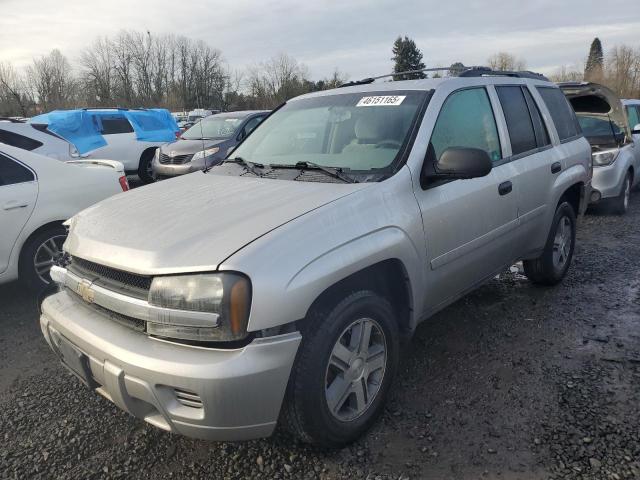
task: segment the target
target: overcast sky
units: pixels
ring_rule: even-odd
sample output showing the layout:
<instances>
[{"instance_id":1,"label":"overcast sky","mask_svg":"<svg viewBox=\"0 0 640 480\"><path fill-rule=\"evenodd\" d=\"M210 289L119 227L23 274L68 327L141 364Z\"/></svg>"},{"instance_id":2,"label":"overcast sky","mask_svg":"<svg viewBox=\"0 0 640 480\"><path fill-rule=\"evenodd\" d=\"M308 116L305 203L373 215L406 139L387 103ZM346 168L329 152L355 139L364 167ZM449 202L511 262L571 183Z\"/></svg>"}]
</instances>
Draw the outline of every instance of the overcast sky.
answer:
<instances>
[{"instance_id":1,"label":"overcast sky","mask_svg":"<svg viewBox=\"0 0 640 480\"><path fill-rule=\"evenodd\" d=\"M640 48L640 0L510 0L506 1L358 0L329 1L269 0L128 0L0 0L0 61L11 61L18 67L26 64L34 57L57 47L75 63L81 49L97 36L114 34L122 29L149 30L151 34L174 33L200 39L221 50L229 67L240 69L280 53L287 53L306 65L313 79L328 76L336 67L353 79L387 73L391 70L391 46L397 35L408 35L414 39L423 53L426 66L441 66L460 61L467 65L484 64L492 53L504 50L524 59L530 69L550 74L561 65L582 64L594 35L601 37L605 50L623 42Z\"/></svg>"}]
</instances>

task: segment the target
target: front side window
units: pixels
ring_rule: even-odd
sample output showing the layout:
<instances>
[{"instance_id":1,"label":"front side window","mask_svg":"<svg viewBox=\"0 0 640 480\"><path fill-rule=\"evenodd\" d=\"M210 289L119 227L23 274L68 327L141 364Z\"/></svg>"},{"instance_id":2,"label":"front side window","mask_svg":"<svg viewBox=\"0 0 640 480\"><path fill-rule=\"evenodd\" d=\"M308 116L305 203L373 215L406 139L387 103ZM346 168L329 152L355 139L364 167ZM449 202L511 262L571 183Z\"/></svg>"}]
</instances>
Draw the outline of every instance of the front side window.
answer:
<instances>
[{"instance_id":1,"label":"front side window","mask_svg":"<svg viewBox=\"0 0 640 480\"><path fill-rule=\"evenodd\" d=\"M33 174L30 170L16 162L5 156L0 153L0 186L4 186L33 181L35 178Z\"/></svg>"},{"instance_id":2,"label":"front side window","mask_svg":"<svg viewBox=\"0 0 640 480\"><path fill-rule=\"evenodd\" d=\"M497 162L502 158L499 138L495 119L488 95L484 88L472 88L455 92L448 97L442 107L431 137L431 144L437 161L445 150L452 147L475 148L485 150L493 162Z\"/></svg>"},{"instance_id":3,"label":"front side window","mask_svg":"<svg viewBox=\"0 0 640 480\"><path fill-rule=\"evenodd\" d=\"M184 132L180 138L188 140L215 139L223 139L230 138L245 118L242 117L214 116L210 116L204 118Z\"/></svg>"},{"instance_id":4,"label":"front side window","mask_svg":"<svg viewBox=\"0 0 640 480\"><path fill-rule=\"evenodd\" d=\"M632 131L639 123L640 125L640 115L638 106L630 105L626 107L629 121L629 126Z\"/></svg>"},{"instance_id":5,"label":"front side window","mask_svg":"<svg viewBox=\"0 0 640 480\"><path fill-rule=\"evenodd\" d=\"M361 172L380 173L380 169L389 169L407 143L423 102L427 95L427 91L381 91L324 95L291 101L268 117L233 153L229 159L240 158L267 166L294 166L300 162Z\"/></svg>"},{"instance_id":6,"label":"front side window","mask_svg":"<svg viewBox=\"0 0 640 480\"><path fill-rule=\"evenodd\" d=\"M574 112L563 92L559 88L543 87L536 87L547 107L552 118L561 141L574 137L579 134L578 126Z\"/></svg>"},{"instance_id":7,"label":"front side window","mask_svg":"<svg viewBox=\"0 0 640 480\"><path fill-rule=\"evenodd\" d=\"M533 124L523 92L520 86L497 86L496 90L501 104L510 138L512 150L512 155L518 155L536 149L537 145Z\"/></svg>"}]
</instances>

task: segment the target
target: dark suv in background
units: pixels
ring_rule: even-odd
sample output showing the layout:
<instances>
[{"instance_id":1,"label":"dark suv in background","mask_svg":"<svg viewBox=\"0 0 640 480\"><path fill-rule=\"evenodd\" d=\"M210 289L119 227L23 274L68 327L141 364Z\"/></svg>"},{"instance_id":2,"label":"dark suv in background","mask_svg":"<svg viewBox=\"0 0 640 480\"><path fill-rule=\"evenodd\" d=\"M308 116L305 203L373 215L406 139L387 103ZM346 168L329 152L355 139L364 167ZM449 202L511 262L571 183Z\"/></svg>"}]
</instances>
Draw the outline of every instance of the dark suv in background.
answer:
<instances>
[{"instance_id":1,"label":"dark suv in background","mask_svg":"<svg viewBox=\"0 0 640 480\"><path fill-rule=\"evenodd\" d=\"M220 163L225 157L230 149L234 147L248 135L269 113L269 111L239 111L211 115L203 119L184 132L178 140L157 149L153 162L153 171L157 179L181 175L202 169Z\"/></svg>"}]
</instances>

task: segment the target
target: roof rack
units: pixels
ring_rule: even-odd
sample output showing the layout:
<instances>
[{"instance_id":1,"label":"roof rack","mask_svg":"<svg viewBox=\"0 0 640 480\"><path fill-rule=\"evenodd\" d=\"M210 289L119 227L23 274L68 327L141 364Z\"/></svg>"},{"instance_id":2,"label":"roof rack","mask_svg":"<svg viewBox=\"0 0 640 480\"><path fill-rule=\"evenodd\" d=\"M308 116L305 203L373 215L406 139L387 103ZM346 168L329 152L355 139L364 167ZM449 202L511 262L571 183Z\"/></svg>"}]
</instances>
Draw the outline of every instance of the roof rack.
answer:
<instances>
[{"instance_id":1,"label":"roof rack","mask_svg":"<svg viewBox=\"0 0 640 480\"><path fill-rule=\"evenodd\" d=\"M530 71L509 71L493 70L488 67L473 67L462 72L457 76L462 77L470 77L493 76L503 76L519 78L526 78L549 81L547 77L538 73Z\"/></svg>"},{"instance_id":2,"label":"roof rack","mask_svg":"<svg viewBox=\"0 0 640 480\"><path fill-rule=\"evenodd\" d=\"M440 67L428 68L398 72L373 77L369 77L361 80L353 81L340 85L338 88L372 83L379 79L426 72L453 71L457 71L457 76L462 77L500 76L504 76L520 78L527 78L550 81L548 78L541 74L529 71L497 71L490 68L482 66L456 67Z\"/></svg>"}]
</instances>

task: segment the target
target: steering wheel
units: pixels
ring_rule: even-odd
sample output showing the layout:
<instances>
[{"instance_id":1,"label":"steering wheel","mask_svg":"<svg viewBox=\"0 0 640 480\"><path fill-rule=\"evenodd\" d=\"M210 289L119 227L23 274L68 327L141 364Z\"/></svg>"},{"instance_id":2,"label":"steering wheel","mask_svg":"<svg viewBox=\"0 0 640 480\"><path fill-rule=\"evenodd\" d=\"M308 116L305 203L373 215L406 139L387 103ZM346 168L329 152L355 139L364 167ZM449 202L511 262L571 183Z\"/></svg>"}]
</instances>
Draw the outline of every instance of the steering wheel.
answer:
<instances>
[{"instance_id":1,"label":"steering wheel","mask_svg":"<svg viewBox=\"0 0 640 480\"><path fill-rule=\"evenodd\" d=\"M380 142L375 145L375 148L393 148L400 149L402 145L401 142L399 142L395 140L387 139L389 140L384 140Z\"/></svg>"}]
</instances>

